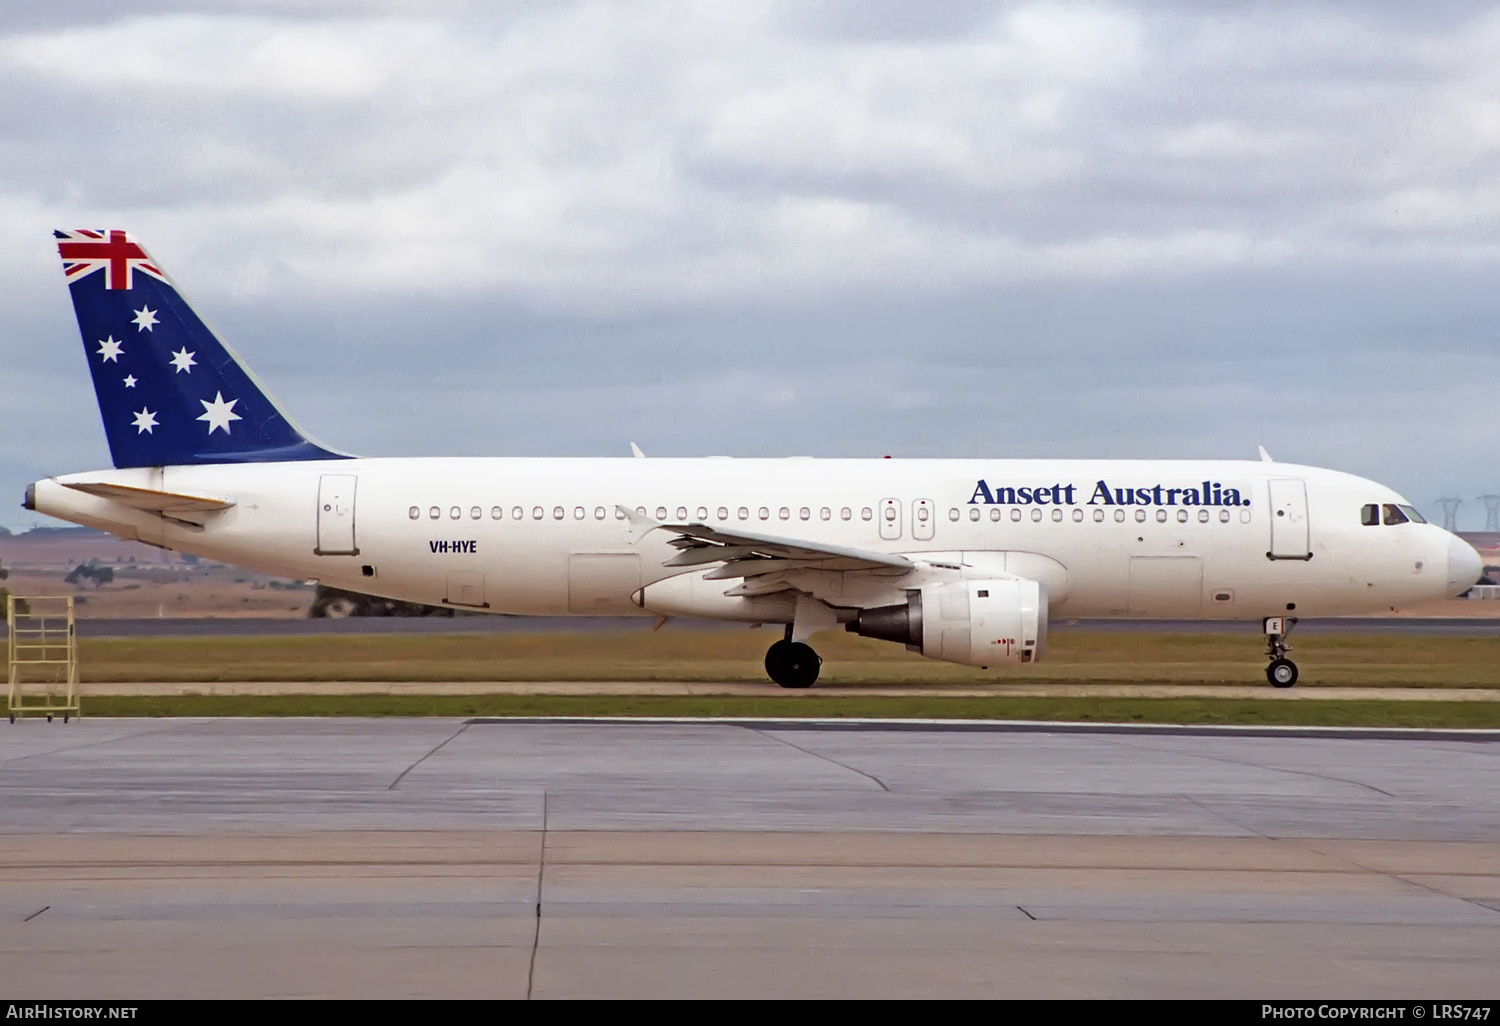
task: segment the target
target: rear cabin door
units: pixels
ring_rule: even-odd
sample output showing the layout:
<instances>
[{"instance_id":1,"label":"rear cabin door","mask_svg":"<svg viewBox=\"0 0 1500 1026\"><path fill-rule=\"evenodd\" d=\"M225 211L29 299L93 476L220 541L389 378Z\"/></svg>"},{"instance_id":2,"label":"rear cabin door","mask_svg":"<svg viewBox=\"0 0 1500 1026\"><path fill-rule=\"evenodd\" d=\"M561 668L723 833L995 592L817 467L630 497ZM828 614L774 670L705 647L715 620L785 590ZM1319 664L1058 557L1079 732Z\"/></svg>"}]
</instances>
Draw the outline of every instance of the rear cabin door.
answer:
<instances>
[{"instance_id":1,"label":"rear cabin door","mask_svg":"<svg viewBox=\"0 0 1500 1026\"><path fill-rule=\"evenodd\" d=\"M317 511L317 541L315 555L357 555L359 551L356 544L355 527L355 496L357 479L355 475L325 474L320 477Z\"/></svg>"},{"instance_id":2,"label":"rear cabin door","mask_svg":"<svg viewBox=\"0 0 1500 1026\"><path fill-rule=\"evenodd\" d=\"M1270 498L1270 548L1267 555L1272 559L1295 559L1306 560L1311 558L1306 487L1305 481L1297 479L1274 479L1269 482Z\"/></svg>"}]
</instances>

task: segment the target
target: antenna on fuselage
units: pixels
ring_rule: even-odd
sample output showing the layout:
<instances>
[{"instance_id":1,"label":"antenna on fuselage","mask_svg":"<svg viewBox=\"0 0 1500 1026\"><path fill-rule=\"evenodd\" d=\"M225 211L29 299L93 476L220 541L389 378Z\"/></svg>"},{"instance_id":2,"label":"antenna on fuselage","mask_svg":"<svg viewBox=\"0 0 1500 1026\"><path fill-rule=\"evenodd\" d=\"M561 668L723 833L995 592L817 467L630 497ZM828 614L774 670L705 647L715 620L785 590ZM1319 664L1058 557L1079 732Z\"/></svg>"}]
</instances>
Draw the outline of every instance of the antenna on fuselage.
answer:
<instances>
[{"instance_id":1,"label":"antenna on fuselage","mask_svg":"<svg viewBox=\"0 0 1500 1026\"><path fill-rule=\"evenodd\" d=\"M1257 447L1261 461L1270 463L1275 461L1273 458L1268 452L1264 446L1262 445Z\"/></svg>"}]
</instances>

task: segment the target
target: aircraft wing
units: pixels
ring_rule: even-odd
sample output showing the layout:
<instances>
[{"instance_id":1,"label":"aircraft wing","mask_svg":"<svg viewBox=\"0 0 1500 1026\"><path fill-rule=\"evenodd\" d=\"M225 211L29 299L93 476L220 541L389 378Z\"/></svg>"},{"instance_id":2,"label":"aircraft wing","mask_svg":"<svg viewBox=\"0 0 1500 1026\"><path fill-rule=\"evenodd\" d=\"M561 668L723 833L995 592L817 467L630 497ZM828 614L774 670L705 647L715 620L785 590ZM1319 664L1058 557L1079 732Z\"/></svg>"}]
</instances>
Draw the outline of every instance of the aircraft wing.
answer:
<instances>
[{"instance_id":1,"label":"aircraft wing","mask_svg":"<svg viewBox=\"0 0 1500 1026\"><path fill-rule=\"evenodd\" d=\"M669 567L691 567L718 563L722 565L704 575L706 579L751 578L793 569L811 569L837 571L910 570L916 565L904 556L863 549L716 527L699 523L668 523L645 517L622 505L621 510L640 536L658 528L678 535L669 543L680 551L664 563Z\"/></svg>"}]
</instances>

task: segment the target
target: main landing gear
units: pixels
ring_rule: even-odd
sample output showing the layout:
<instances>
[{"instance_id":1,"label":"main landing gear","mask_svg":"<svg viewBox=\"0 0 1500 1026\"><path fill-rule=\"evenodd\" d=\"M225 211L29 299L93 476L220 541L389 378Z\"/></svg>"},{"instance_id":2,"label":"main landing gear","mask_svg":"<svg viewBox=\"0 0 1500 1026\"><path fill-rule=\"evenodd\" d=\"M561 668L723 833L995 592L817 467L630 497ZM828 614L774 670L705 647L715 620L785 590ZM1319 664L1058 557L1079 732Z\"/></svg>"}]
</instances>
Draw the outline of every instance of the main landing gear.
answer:
<instances>
[{"instance_id":1,"label":"main landing gear","mask_svg":"<svg viewBox=\"0 0 1500 1026\"><path fill-rule=\"evenodd\" d=\"M772 644L766 653L765 668L769 677L782 688L803 689L811 687L818 677L822 660L807 643L791 641L792 628L788 626L785 638Z\"/></svg>"},{"instance_id":2,"label":"main landing gear","mask_svg":"<svg viewBox=\"0 0 1500 1026\"><path fill-rule=\"evenodd\" d=\"M1269 617L1264 622L1264 629L1268 639L1267 652L1270 662L1266 670L1267 680L1276 688L1290 688L1298 681L1299 673L1296 664L1284 656L1290 647L1285 640L1297 623L1296 617Z\"/></svg>"}]
</instances>

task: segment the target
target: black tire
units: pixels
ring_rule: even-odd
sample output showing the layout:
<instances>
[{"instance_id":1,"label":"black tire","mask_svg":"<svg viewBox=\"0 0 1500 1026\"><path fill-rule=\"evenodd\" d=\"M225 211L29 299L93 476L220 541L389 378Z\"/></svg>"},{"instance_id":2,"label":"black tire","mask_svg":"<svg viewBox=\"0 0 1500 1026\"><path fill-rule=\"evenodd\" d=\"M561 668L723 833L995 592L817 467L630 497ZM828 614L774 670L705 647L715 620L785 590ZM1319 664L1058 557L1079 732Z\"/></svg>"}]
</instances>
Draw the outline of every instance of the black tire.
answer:
<instances>
[{"instance_id":1,"label":"black tire","mask_svg":"<svg viewBox=\"0 0 1500 1026\"><path fill-rule=\"evenodd\" d=\"M1299 670L1291 660L1283 658L1279 658L1272 661L1266 669L1266 675L1269 683L1278 688L1289 688L1296 684L1299 677Z\"/></svg>"},{"instance_id":2,"label":"black tire","mask_svg":"<svg viewBox=\"0 0 1500 1026\"><path fill-rule=\"evenodd\" d=\"M781 640L773 644L767 651L765 665L768 676L781 687L791 689L807 689L815 683L819 675L821 660L810 646L804 643Z\"/></svg>"}]
</instances>

